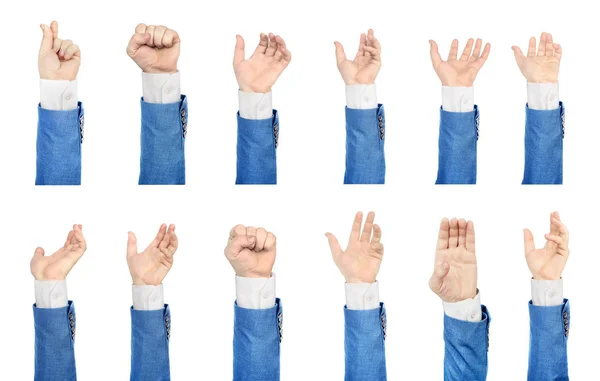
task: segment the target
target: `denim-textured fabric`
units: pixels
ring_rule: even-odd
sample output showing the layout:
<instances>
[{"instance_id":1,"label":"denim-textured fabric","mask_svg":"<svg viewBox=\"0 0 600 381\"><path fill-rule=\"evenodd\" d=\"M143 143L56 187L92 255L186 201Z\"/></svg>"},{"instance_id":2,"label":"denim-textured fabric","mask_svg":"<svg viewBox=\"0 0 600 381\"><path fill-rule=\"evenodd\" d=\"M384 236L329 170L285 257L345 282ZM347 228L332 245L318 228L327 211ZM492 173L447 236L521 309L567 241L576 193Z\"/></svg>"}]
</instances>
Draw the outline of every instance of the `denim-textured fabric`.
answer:
<instances>
[{"instance_id":1,"label":"denim-textured fabric","mask_svg":"<svg viewBox=\"0 0 600 381\"><path fill-rule=\"evenodd\" d=\"M238 125L237 144L237 171L236 184L277 184L277 176L276 153L279 139L279 119L277 110L273 110L273 115L270 119L253 120L245 119L240 116L238 111L237 118Z\"/></svg>"},{"instance_id":2,"label":"denim-textured fabric","mask_svg":"<svg viewBox=\"0 0 600 381\"><path fill-rule=\"evenodd\" d=\"M561 101L558 109L552 110L533 110L526 106L525 149L525 167L524 171L523 184L562 184L563 178L563 148L564 126L564 107Z\"/></svg>"},{"instance_id":3,"label":"denim-textured fabric","mask_svg":"<svg viewBox=\"0 0 600 381\"><path fill-rule=\"evenodd\" d=\"M530 321L530 343L529 358L528 381L568 381L567 343L570 326L570 308L568 300L566 298L562 305L548 307L534 306L530 301L529 305Z\"/></svg>"},{"instance_id":4,"label":"denim-textured fabric","mask_svg":"<svg viewBox=\"0 0 600 381\"><path fill-rule=\"evenodd\" d=\"M487 355L489 344L489 327L491 318L485 306L482 305L482 321L474 323L456 319L444 315L444 337L445 343L444 376L444 381L485 381L487 376L488 362Z\"/></svg>"},{"instance_id":5,"label":"denim-textured fabric","mask_svg":"<svg viewBox=\"0 0 600 381\"><path fill-rule=\"evenodd\" d=\"M479 108L475 106L473 112L449 112L440 108L440 121L439 142L438 165L438 172L436 184L476 184L477 162L477 143L479 132Z\"/></svg>"},{"instance_id":6,"label":"denim-textured fabric","mask_svg":"<svg viewBox=\"0 0 600 381\"><path fill-rule=\"evenodd\" d=\"M34 304L33 308L35 333L35 370L34 381L75 381L77 378L74 351L75 325L76 320L75 311L75 307L72 301L69 301L67 306L60 308L37 308Z\"/></svg>"},{"instance_id":7,"label":"denim-textured fabric","mask_svg":"<svg viewBox=\"0 0 600 381\"><path fill-rule=\"evenodd\" d=\"M131 306L131 366L130 381L170 381L169 346L171 323L171 318L169 306L165 304L164 309L151 311L141 310L135 310Z\"/></svg>"},{"instance_id":8,"label":"denim-textured fabric","mask_svg":"<svg viewBox=\"0 0 600 381\"><path fill-rule=\"evenodd\" d=\"M346 170L344 178L344 184L384 184L386 168L384 151L385 135L385 114L383 105L379 103L378 108L372 109L353 109L346 107L345 111L346 115Z\"/></svg>"},{"instance_id":9,"label":"denim-textured fabric","mask_svg":"<svg viewBox=\"0 0 600 381\"><path fill-rule=\"evenodd\" d=\"M280 377L280 344L282 336L283 308L280 300L276 298L276 305L268 309L247 309L234 305L233 371L233 381L278 381Z\"/></svg>"},{"instance_id":10,"label":"denim-textured fabric","mask_svg":"<svg viewBox=\"0 0 600 381\"><path fill-rule=\"evenodd\" d=\"M380 308L369 310L350 310L344 307L345 323L345 381L383 381L387 380L386 371L385 348L385 340L387 320L386 312L384 304L380 302Z\"/></svg>"},{"instance_id":11,"label":"denim-textured fabric","mask_svg":"<svg viewBox=\"0 0 600 381\"><path fill-rule=\"evenodd\" d=\"M83 136L84 110L81 101L76 109L67 111L47 110L38 105L38 123L36 149L36 185L81 185L81 145Z\"/></svg>"},{"instance_id":12,"label":"denim-textured fabric","mask_svg":"<svg viewBox=\"0 0 600 381\"><path fill-rule=\"evenodd\" d=\"M141 135L141 151L139 185L155 184L163 184L180 185L185 184L185 154L184 149L188 120L188 108L186 95L182 95L180 102L165 104L148 103L141 99L141 116L142 120Z\"/></svg>"}]
</instances>

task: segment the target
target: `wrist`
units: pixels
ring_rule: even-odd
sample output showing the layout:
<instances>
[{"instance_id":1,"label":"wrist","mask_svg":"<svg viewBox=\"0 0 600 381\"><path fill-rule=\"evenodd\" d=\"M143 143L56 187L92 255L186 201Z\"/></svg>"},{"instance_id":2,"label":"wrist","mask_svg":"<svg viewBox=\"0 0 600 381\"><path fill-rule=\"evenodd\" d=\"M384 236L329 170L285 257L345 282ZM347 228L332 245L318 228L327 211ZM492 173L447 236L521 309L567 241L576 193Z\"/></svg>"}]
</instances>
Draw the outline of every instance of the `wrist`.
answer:
<instances>
[{"instance_id":1,"label":"wrist","mask_svg":"<svg viewBox=\"0 0 600 381\"><path fill-rule=\"evenodd\" d=\"M345 279L346 283L352 284L359 283L367 283L371 284L376 282L376 277L362 276L345 276Z\"/></svg>"},{"instance_id":2,"label":"wrist","mask_svg":"<svg viewBox=\"0 0 600 381\"><path fill-rule=\"evenodd\" d=\"M143 71L144 73L153 74L173 74L177 73L178 70L177 67L169 69L161 69L150 67L146 68L144 68Z\"/></svg>"},{"instance_id":3,"label":"wrist","mask_svg":"<svg viewBox=\"0 0 600 381\"><path fill-rule=\"evenodd\" d=\"M158 286L162 284L162 282L155 283L153 282L148 282L143 279L144 278L132 277L132 284L135 286Z\"/></svg>"},{"instance_id":4,"label":"wrist","mask_svg":"<svg viewBox=\"0 0 600 381\"><path fill-rule=\"evenodd\" d=\"M461 81L454 80L450 81L442 81L442 85L444 86L453 87L471 87L473 86L473 82L471 81Z\"/></svg>"},{"instance_id":5,"label":"wrist","mask_svg":"<svg viewBox=\"0 0 600 381\"><path fill-rule=\"evenodd\" d=\"M250 93L259 93L266 94L272 91L270 86L265 87L259 86L250 86L239 84L239 90L243 92Z\"/></svg>"},{"instance_id":6,"label":"wrist","mask_svg":"<svg viewBox=\"0 0 600 381\"><path fill-rule=\"evenodd\" d=\"M272 271L266 272L257 271L241 272L237 272L236 270L236 276L244 278L270 278L272 275Z\"/></svg>"}]
</instances>

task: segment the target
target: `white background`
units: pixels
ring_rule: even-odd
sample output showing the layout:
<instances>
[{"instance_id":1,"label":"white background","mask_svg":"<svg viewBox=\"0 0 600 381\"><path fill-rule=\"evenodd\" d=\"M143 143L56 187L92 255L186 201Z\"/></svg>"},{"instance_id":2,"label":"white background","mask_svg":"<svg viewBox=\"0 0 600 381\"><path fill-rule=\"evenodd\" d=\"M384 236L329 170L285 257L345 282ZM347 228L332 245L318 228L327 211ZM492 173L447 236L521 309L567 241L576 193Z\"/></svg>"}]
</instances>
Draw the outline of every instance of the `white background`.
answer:
<instances>
[{"instance_id":1,"label":"white background","mask_svg":"<svg viewBox=\"0 0 600 381\"><path fill-rule=\"evenodd\" d=\"M129 375L131 282L125 260L126 231L136 231L141 250L153 237L161 222L176 223L181 242L172 271L165 280L166 301L172 307L171 370L173 380L231 380L234 285L234 274L222 253L231 227L238 223L267 227L278 236L277 293L283 300L285 320L281 362L282 380L342 380L344 370L343 333L344 280L331 260L324 232L331 231L345 242L356 210L375 210L384 234L385 256L379 277L382 298L388 309L387 359L389 380L441 380L443 372L442 305L428 288L439 221L445 215L475 220L482 300L492 311L489 380L525 380L527 372L529 275L523 255L522 228L531 228L541 246L551 210L558 209L571 232L572 256L564 273L565 294L572 302L572 328L569 343L570 376L575 380L590 380L597 376L598 313L596 277L600 263L597 244L598 180L597 78L596 13L575 2L423 2L329 1L275 2L241 1L200 2L108 1L100 2L62 1L13 2L1 10L2 42L0 105L1 256L0 380L25 380L33 378L33 279L29 271L29 260L38 244L51 253L61 245L72 223L83 223L89 249L68 277L69 297L75 301L78 317L76 352L78 376L82 380L127 380ZM141 73L124 51L137 22L167 25L181 33L182 51L179 63L183 92L189 97L191 118L186 146L188 186L180 187L138 187ZM41 33L39 23L60 22L60 37L73 39L83 49L78 90L86 111L86 140L83 147L83 187L34 187L38 87L37 56ZM237 87L231 65L236 33L245 36L248 54L254 50L260 32L273 31L285 38L294 58L274 88L274 104L282 116L277 187L234 187ZM480 37L492 43L491 55L475 82L475 99L481 110L477 187L436 187L438 123L442 89L430 63L428 38L436 39L444 58L454 37L463 45L468 37ZM521 187L526 86L509 48L515 43L526 49L528 37L548 30L564 48L559 94L566 107L564 187ZM386 107L386 186L342 187L344 167L344 85L336 69L333 40L342 41L349 56L355 55L360 33L372 27L383 45L383 67L377 81L379 99Z\"/></svg>"}]
</instances>

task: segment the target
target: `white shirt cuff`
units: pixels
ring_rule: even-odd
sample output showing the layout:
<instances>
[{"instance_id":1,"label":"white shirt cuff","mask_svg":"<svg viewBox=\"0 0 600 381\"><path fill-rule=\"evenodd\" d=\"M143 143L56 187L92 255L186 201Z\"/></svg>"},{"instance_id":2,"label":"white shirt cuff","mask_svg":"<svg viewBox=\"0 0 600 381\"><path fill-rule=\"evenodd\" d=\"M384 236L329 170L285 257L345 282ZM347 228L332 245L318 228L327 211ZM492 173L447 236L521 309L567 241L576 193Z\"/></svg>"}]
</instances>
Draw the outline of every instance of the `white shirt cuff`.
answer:
<instances>
[{"instance_id":1,"label":"white shirt cuff","mask_svg":"<svg viewBox=\"0 0 600 381\"><path fill-rule=\"evenodd\" d=\"M270 278L249 278L236 276L236 302L239 307L250 309L267 309L275 306L275 294L276 288L275 276L274 272Z\"/></svg>"},{"instance_id":2,"label":"white shirt cuff","mask_svg":"<svg viewBox=\"0 0 600 381\"><path fill-rule=\"evenodd\" d=\"M353 109L373 109L378 107L378 104L376 92L376 84L367 85L361 84L359 85L346 85L346 99L347 107Z\"/></svg>"},{"instance_id":3,"label":"white shirt cuff","mask_svg":"<svg viewBox=\"0 0 600 381\"><path fill-rule=\"evenodd\" d=\"M563 295L563 281L562 278L558 280L539 280L531 279L532 304L536 306L555 306L562 305L564 300Z\"/></svg>"},{"instance_id":4,"label":"white shirt cuff","mask_svg":"<svg viewBox=\"0 0 600 381\"><path fill-rule=\"evenodd\" d=\"M528 104L529 108L537 110L553 110L559 108L559 99L558 94L559 88L558 83L531 83L527 82Z\"/></svg>"},{"instance_id":5,"label":"white shirt cuff","mask_svg":"<svg viewBox=\"0 0 600 381\"><path fill-rule=\"evenodd\" d=\"M272 92L266 93L257 93L238 91L239 105L239 112L241 117L245 119L256 120L269 119L273 116L272 97Z\"/></svg>"},{"instance_id":6,"label":"white shirt cuff","mask_svg":"<svg viewBox=\"0 0 600 381\"><path fill-rule=\"evenodd\" d=\"M172 74L168 73L148 73L142 72L143 92L143 98L146 103L166 104L179 102L181 97L180 72L178 71Z\"/></svg>"},{"instance_id":7,"label":"white shirt cuff","mask_svg":"<svg viewBox=\"0 0 600 381\"><path fill-rule=\"evenodd\" d=\"M345 283L346 303L346 308L350 310L367 310L376 309L380 307L379 286L378 282L373 283Z\"/></svg>"},{"instance_id":8,"label":"white shirt cuff","mask_svg":"<svg viewBox=\"0 0 600 381\"><path fill-rule=\"evenodd\" d=\"M473 86L469 87L449 86L442 86L442 109L449 112L472 112L474 109L474 90Z\"/></svg>"},{"instance_id":9,"label":"white shirt cuff","mask_svg":"<svg viewBox=\"0 0 600 381\"><path fill-rule=\"evenodd\" d=\"M477 291L477 295L473 298L454 303L443 302L444 311L447 316L460 320L470 322L480 322L482 319L482 311L479 291Z\"/></svg>"},{"instance_id":10,"label":"white shirt cuff","mask_svg":"<svg viewBox=\"0 0 600 381\"><path fill-rule=\"evenodd\" d=\"M164 298L163 285L161 284L157 286L151 285L133 285L132 288L133 302L133 306L134 310L160 310L164 308Z\"/></svg>"},{"instance_id":11,"label":"white shirt cuff","mask_svg":"<svg viewBox=\"0 0 600 381\"><path fill-rule=\"evenodd\" d=\"M68 306L68 298L67 293L66 280L59 281L55 280L51 280L41 281L35 280L35 290L36 308L60 308Z\"/></svg>"},{"instance_id":12,"label":"white shirt cuff","mask_svg":"<svg viewBox=\"0 0 600 381\"><path fill-rule=\"evenodd\" d=\"M54 80L40 79L40 104L43 109L52 110L64 111L76 109L78 104L77 80L70 81L66 80Z\"/></svg>"}]
</instances>

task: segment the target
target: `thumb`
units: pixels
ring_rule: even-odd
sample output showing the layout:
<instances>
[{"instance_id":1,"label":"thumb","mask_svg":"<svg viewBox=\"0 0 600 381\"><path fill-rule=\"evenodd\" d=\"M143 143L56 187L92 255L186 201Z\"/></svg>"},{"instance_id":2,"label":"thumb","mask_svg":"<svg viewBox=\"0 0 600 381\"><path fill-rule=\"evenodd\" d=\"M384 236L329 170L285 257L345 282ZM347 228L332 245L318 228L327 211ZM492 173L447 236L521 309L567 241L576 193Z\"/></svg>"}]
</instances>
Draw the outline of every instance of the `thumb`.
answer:
<instances>
[{"instance_id":1,"label":"thumb","mask_svg":"<svg viewBox=\"0 0 600 381\"><path fill-rule=\"evenodd\" d=\"M50 28L46 25L41 23L40 27L43 33L43 35L40 48L40 54L52 50L54 38L53 37L53 33Z\"/></svg>"},{"instance_id":2,"label":"thumb","mask_svg":"<svg viewBox=\"0 0 600 381\"><path fill-rule=\"evenodd\" d=\"M534 239L532 232L528 229L523 229L524 235L524 241L525 253L528 253L535 250L535 246Z\"/></svg>"},{"instance_id":3,"label":"thumb","mask_svg":"<svg viewBox=\"0 0 600 381\"><path fill-rule=\"evenodd\" d=\"M333 256L337 256L342 253L343 253L343 251L337 239L334 235L330 233L325 233L326 237L327 237L331 252Z\"/></svg>"},{"instance_id":4,"label":"thumb","mask_svg":"<svg viewBox=\"0 0 600 381\"><path fill-rule=\"evenodd\" d=\"M520 63L523 58L525 58L525 57L520 47L516 46L512 46L512 49L514 53L515 58L518 64L519 63Z\"/></svg>"},{"instance_id":5,"label":"thumb","mask_svg":"<svg viewBox=\"0 0 600 381\"><path fill-rule=\"evenodd\" d=\"M231 242L229 248L229 252L235 255L239 254L242 250L247 249L251 250L255 247L256 243L256 236L242 235L240 236L236 236Z\"/></svg>"},{"instance_id":6,"label":"thumb","mask_svg":"<svg viewBox=\"0 0 600 381\"><path fill-rule=\"evenodd\" d=\"M148 33L136 33L131 38L126 50L128 55L132 58L136 53L140 47L146 45L146 44L150 38L150 34Z\"/></svg>"},{"instance_id":7,"label":"thumb","mask_svg":"<svg viewBox=\"0 0 600 381\"><path fill-rule=\"evenodd\" d=\"M434 40L430 40L430 53L431 59L434 69L437 69L439 66L443 61L439 53L437 44Z\"/></svg>"},{"instance_id":8,"label":"thumb","mask_svg":"<svg viewBox=\"0 0 600 381\"><path fill-rule=\"evenodd\" d=\"M443 283L444 278L448 275L450 268L449 264L445 261L434 266L434 272L431 277L429 284L432 291L438 293Z\"/></svg>"},{"instance_id":9,"label":"thumb","mask_svg":"<svg viewBox=\"0 0 600 381\"><path fill-rule=\"evenodd\" d=\"M334 43L336 50L336 60L338 66L346 60L346 56L342 44L336 41Z\"/></svg>"},{"instance_id":10,"label":"thumb","mask_svg":"<svg viewBox=\"0 0 600 381\"><path fill-rule=\"evenodd\" d=\"M245 43L243 39L240 35L236 35L236 44L235 46L233 64L234 66L244 61L245 57Z\"/></svg>"},{"instance_id":11,"label":"thumb","mask_svg":"<svg viewBox=\"0 0 600 381\"><path fill-rule=\"evenodd\" d=\"M135 234L132 232L128 232L127 251L127 255L128 259L129 257L137 255L137 240Z\"/></svg>"},{"instance_id":12,"label":"thumb","mask_svg":"<svg viewBox=\"0 0 600 381\"><path fill-rule=\"evenodd\" d=\"M45 253L44 249L40 247L37 247L35 250L34 254L33 259L43 257Z\"/></svg>"}]
</instances>

